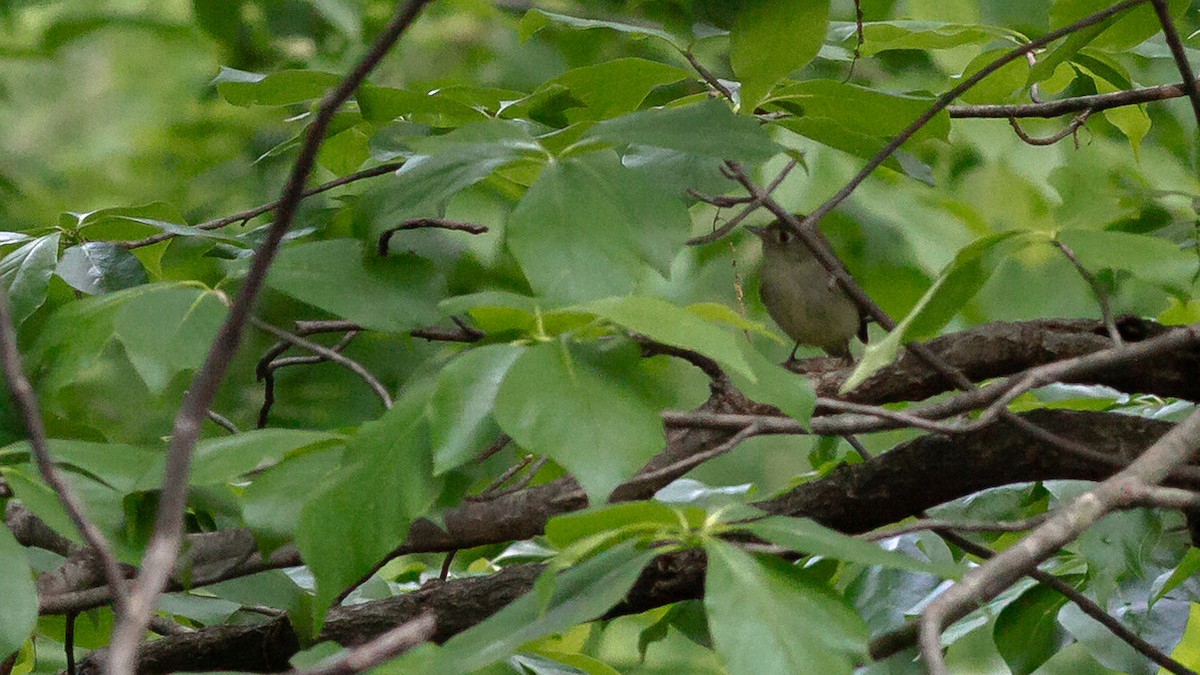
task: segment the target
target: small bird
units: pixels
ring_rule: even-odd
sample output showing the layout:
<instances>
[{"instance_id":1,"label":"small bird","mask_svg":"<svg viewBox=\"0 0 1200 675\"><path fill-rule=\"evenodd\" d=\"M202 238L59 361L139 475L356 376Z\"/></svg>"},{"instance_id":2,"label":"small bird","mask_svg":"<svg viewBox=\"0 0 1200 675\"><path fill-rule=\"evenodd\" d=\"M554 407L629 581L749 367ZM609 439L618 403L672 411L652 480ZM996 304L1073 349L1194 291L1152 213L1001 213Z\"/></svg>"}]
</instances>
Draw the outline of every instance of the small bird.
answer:
<instances>
[{"instance_id":1,"label":"small bird","mask_svg":"<svg viewBox=\"0 0 1200 675\"><path fill-rule=\"evenodd\" d=\"M779 220L763 227L746 226L763 241L763 261L760 273L760 296L769 314L785 333L797 343L787 361L794 361L796 349L802 344L820 347L830 355L848 360L852 359L849 347L850 339L857 334L865 342L866 326L858 308L795 233Z\"/></svg>"}]
</instances>

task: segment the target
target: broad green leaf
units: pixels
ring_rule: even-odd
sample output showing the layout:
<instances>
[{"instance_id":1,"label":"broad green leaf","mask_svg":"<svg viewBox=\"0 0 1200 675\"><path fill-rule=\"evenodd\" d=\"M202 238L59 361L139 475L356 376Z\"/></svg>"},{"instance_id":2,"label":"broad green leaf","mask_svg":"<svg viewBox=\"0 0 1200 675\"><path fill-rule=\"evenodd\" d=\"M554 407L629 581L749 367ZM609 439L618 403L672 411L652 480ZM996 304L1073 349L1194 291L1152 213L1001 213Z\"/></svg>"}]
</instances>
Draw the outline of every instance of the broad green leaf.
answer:
<instances>
[{"instance_id":1,"label":"broad green leaf","mask_svg":"<svg viewBox=\"0 0 1200 675\"><path fill-rule=\"evenodd\" d=\"M59 233L53 233L35 239L24 244L0 259L0 285L7 292L13 321L18 326L44 303L50 279L54 271L58 256Z\"/></svg>"},{"instance_id":2,"label":"broad green leaf","mask_svg":"<svg viewBox=\"0 0 1200 675\"><path fill-rule=\"evenodd\" d=\"M1161 27L1153 7L1148 4L1125 11L1100 25L1106 27L1088 42L1091 46L1117 53L1131 49L1160 31ZM1050 29L1056 29L1068 25L1088 15L1109 8L1113 3L1103 0L1054 0L1049 9ZM1170 0L1169 4L1170 13L1178 18L1190 4L1185 0Z\"/></svg>"},{"instance_id":3,"label":"broad green leaf","mask_svg":"<svg viewBox=\"0 0 1200 675\"><path fill-rule=\"evenodd\" d=\"M215 230L204 230L184 224L151 218L117 214L109 216L105 219L132 221L153 227L163 232L178 236L199 237L215 240L241 248L249 248L247 242L237 237L225 235Z\"/></svg>"},{"instance_id":4,"label":"broad green leaf","mask_svg":"<svg viewBox=\"0 0 1200 675\"><path fill-rule=\"evenodd\" d=\"M82 505L82 510L86 517L111 539L115 552L123 561L137 561L137 551L126 545L124 537L127 519L123 509L122 499L125 495L118 491L78 473L67 471L61 474L74 490ZM82 543L82 539L63 508L57 494L42 481L32 465L26 464L19 467L2 467L0 472L16 498L39 518L59 534L76 543Z\"/></svg>"},{"instance_id":5,"label":"broad green leaf","mask_svg":"<svg viewBox=\"0 0 1200 675\"><path fill-rule=\"evenodd\" d=\"M826 674L851 673L866 653L867 631L861 620L843 599L826 586L811 579L790 563L776 558L753 556L714 538L704 544L708 559L704 603L716 649L731 675L806 672Z\"/></svg>"},{"instance_id":6,"label":"broad green leaf","mask_svg":"<svg viewBox=\"0 0 1200 675\"><path fill-rule=\"evenodd\" d=\"M518 35L521 42L528 40L532 35L549 25L555 24L570 28L583 30L597 28L604 28L627 34L635 38L655 37L679 49L684 47L675 37L660 29L611 21L585 19L531 8L521 20L518 27Z\"/></svg>"},{"instance_id":7,"label":"broad green leaf","mask_svg":"<svg viewBox=\"0 0 1200 675\"><path fill-rule=\"evenodd\" d=\"M892 94L832 80L813 80L783 86L775 90L762 104L766 108L791 113L788 117L777 120L775 124L822 143L864 158L870 158L915 119L925 112L934 100L930 97ZM950 128L950 119L947 111L942 111L912 137L909 143L918 143L930 139L947 140ZM884 164L896 170L904 171L906 167L897 159L893 158Z\"/></svg>"},{"instance_id":8,"label":"broad green leaf","mask_svg":"<svg viewBox=\"0 0 1200 675\"><path fill-rule=\"evenodd\" d=\"M997 648L1014 675L1028 675L1036 670L1068 642L1065 632L1057 623L1056 616L1067 600L1062 594L1047 587L1039 585L1030 588L1002 609L996 619L993 629L993 637Z\"/></svg>"},{"instance_id":9,"label":"broad green leaf","mask_svg":"<svg viewBox=\"0 0 1200 675\"><path fill-rule=\"evenodd\" d=\"M66 439L48 439L48 450L51 457L57 464L75 467L93 476L123 494L157 488L161 480L163 451L159 449L122 444ZM0 455L7 463L17 459L30 458L30 445L24 441L8 446L0 451Z\"/></svg>"},{"instance_id":10,"label":"broad green leaf","mask_svg":"<svg viewBox=\"0 0 1200 675\"><path fill-rule=\"evenodd\" d=\"M584 139L595 139L612 143L636 144L715 158L759 163L768 159L782 150L759 124L750 119L734 115L726 104L717 100L708 100L696 105L640 111L596 124L584 135Z\"/></svg>"},{"instance_id":11,"label":"broad green leaf","mask_svg":"<svg viewBox=\"0 0 1200 675\"><path fill-rule=\"evenodd\" d=\"M524 351L521 347L508 344L495 344L469 350L447 365L439 375L436 389L430 401L430 433L433 449L435 474L440 474L463 464L494 438L496 426L490 422L496 395L509 368Z\"/></svg>"},{"instance_id":12,"label":"broad green leaf","mask_svg":"<svg viewBox=\"0 0 1200 675\"><path fill-rule=\"evenodd\" d=\"M990 104L1015 102L1017 93L1024 88L1028 76L1029 66L1024 59L1016 59L1003 66L998 70L988 75L981 81L960 96L961 101L971 104ZM962 79L967 79L1005 54L1009 50L1003 49L996 49L983 52L970 61L962 74Z\"/></svg>"},{"instance_id":13,"label":"broad green leaf","mask_svg":"<svg viewBox=\"0 0 1200 675\"><path fill-rule=\"evenodd\" d=\"M549 81L547 85L559 85L566 88L575 99L584 104L585 109L578 109L579 115L567 115L570 121L609 119L636 110L652 89L658 86L680 81L691 76L690 72L680 68L644 59L630 57L606 61L596 64L573 69Z\"/></svg>"},{"instance_id":14,"label":"broad green leaf","mask_svg":"<svg viewBox=\"0 0 1200 675\"><path fill-rule=\"evenodd\" d=\"M490 121L466 126L442 136L413 139L412 144L416 154L397 172L398 184L369 194L361 202L363 218L383 223L383 227L393 226L403 219L420 215L441 215L438 211L451 198L462 190L483 180L500 168L523 159L545 157L545 151L520 123L501 120Z\"/></svg>"},{"instance_id":15,"label":"broad green leaf","mask_svg":"<svg viewBox=\"0 0 1200 675\"><path fill-rule=\"evenodd\" d=\"M0 528L0 567L4 572L0 576L0 597L4 598L4 611L0 613L0 653L11 654L19 650L31 634L38 616L38 601L32 574L24 549L6 528Z\"/></svg>"},{"instance_id":16,"label":"broad green leaf","mask_svg":"<svg viewBox=\"0 0 1200 675\"><path fill-rule=\"evenodd\" d=\"M306 565L311 569L317 581L317 591L313 611L318 624L334 598L402 542L413 519L426 513L441 490L441 481L434 476L428 436L428 425L424 413L432 387L425 385L409 391L380 419L363 425L349 440L343 459L345 467L331 485L313 496L302 509L296 531L296 544Z\"/></svg>"},{"instance_id":17,"label":"broad green leaf","mask_svg":"<svg viewBox=\"0 0 1200 675\"><path fill-rule=\"evenodd\" d=\"M365 256L359 240L337 239L299 244L282 249L268 277L268 285L299 300L368 328L388 332L401 332L434 322L439 316L435 304L443 289L443 279L428 260L413 255Z\"/></svg>"},{"instance_id":18,"label":"broad green leaf","mask_svg":"<svg viewBox=\"0 0 1200 675\"><path fill-rule=\"evenodd\" d=\"M211 342L226 314L226 307L215 293L194 287L171 284L156 284L145 293L127 299L116 312L113 321L114 336L124 345L127 356L149 389L161 393L177 374L198 367L207 353Z\"/></svg>"},{"instance_id":19,"label":"broad green leaf","mask_svg":"<svg viewBox=\"0 0 1200 675\"><path fill-rule=\"evenodd\" d=\"M1192 278L1197 272L1198 263L1194 253L1189 250L1184 250L1168 240L1152 236L1113 231L1097 231L1073 229L1060 231L1056 237L1073 251L1084 267L1093 272L1106 268L1127 272L1133 276L1169 289L1182 290L1190 287Z\"/></svg>"},{"instance_id":20,"label":"broad green leaf","mask_svg":"<svg viewBox=\"0 0 1200 675\"><path fill-rule=\"evenodd\" d=\"M1135 159L1139 157L1141 141L1150 130L1151 120L1143 105L1129 105L1103 111L1105 118L1122 132L1128 140ZM1099 64L1094 59L1088 61L1093 68L1078 66L1081 71L1091 77L1098 94L1112 93L1125 90L1132 87L1123 73L1095 67Z\"/></svg>"},{"instance_id":21,"label":"broad green leaf","mask_svg":"<svg viewBox=\"0 0 1200 675\"><path fill-rule=\"evenodd\" d=\"M600 300L581 306L584 311L589 312L664 344L694 351L713 359L726 368L737 371L752 380L756 379L755 372L743 355L741 342L736 335L701 318L689 311L657 298L638 296L627 296Z\"/></svg>"},{"instance_id":22,"label":"broad green leaf","mask_svg":"<svg viewBox=\"0 0 1200 675\"><path fill-rule=\"evenodd\" d=\"M340 81L341 76L333 73L305 70L281 70L268 75L238 70L222 66L218 74L212 81L223 98L231 104L243 107L258 105L279 106L302 102L318 98Z\"/></svg>"},{"instance_id":23,"label":"broad green leaf","mask_svg":"<svg viewBox=\"0 0 1200 675\"><path fill-rule=\"evenodd\" d=\"M606 531L632 531L649 532L667 530L677 530L697 523L688 523L680 511L655 501L640 501L608 505L584 511L555 516L548 521L545 528L545 537L550 545L561 550L587 538ZM703 511L693 509L698 513L703 517Z\"/></svg>"},{"instance_id":24,"label":"broad green leaf","mask_svg":"<svg viewBox=\"0 0 1200 675\"><path fill-rule=\"evenodd\" d=\"M905 343L933 335L954 317L966 302L970 301L991 276L997 266L1012 253L1035 241L1047 239L1045 233L1029 231L1008 231L981 238L961 250L917 303L892 331L881 340L867 345L864 355L855 370L842 386L842 391L849 391L879 369L893 362L900 347Z\"/></svg>"},{"instance_id":25,"label":"broad green leaf","mask_svg":"<svg viewBox=\"0 0 1200 675\"><path fill-rule=\"evenodd\" d=\"M425 94L403 89L364 84L356 94L364 119L376 124L384 124L402 118L414 123L428 125L432 127L458 127L474 122L480 122L488 119L488 115L482 111L453 99L440 92Z\"/></svg>"},{"instance_id":26,"label":"broad green leaf","mask_svg":"<svg viewBox=\"0 0 1200 675\"><path fill-rule=\"evenodd\" d=\"M743 113L751 114L759 102L779 80L808 63L815 57L824 40L828 25L829 0L749 0L742 4L730 35L730 62L741 83L740 94Z\"/></svg>"},{"instance_id":27,"label":"broad green leaf","mask_svg":"<svg viewBox=\"0 0 1200 675\"><path fill-rule=\"evenodd\" d=\"M648 265L665 275L677 251L681 248L690 228L690 216L680 200L638 180L608 151L567 158L548 165L515 208L508 222L508 244L535 292L555 300L578 301L629 293Z\"/></svg>"},{"instance_id":28,"label":"broad green leaf","mask_svg":"<svg viewBox=\"0 0 1200 675\"><path fill-rule=\"evenodd\" d=\"M370 156L367 136L360 127L353 127L325 139L319 149L317 160L320 165L336 176L344 176L357 170Z\"/></svg>"},{"instance_id":29,"label":"broad green leaf","mask_svg":"<svg viewBox=\"0 0 1200 675\"><path fill-rule=\"evenodd\" d=\"M803 423L808 421L814 409L816 395L808 378L796 374L769 360L756 350L749 341L739 342L744 359L750 364L754 374L753 378L744 377L735 370L728 373L738 390L754 401L769 404L778 408L785 414Z\"/></svg>"},{"instance_id":30,"label":"broad green leaf","mask_svg":"<svg viewBox=\"0 0 1200 675\"><path fill-rule=\"evenodd\" d=\"M267 552L293 541L303 506L314 491L320 489L325 479L336 471L341 464L343 452L339 449L329 449L321 451L302 453L288 458L258 475L244 491L242 514L246 524L251 528L260 547Z\"/></svg>"},{"instance_id":31,"label":"broad green leaf","mask_svg":"<svg viewBox=\"0 0 1200 675\"><path fill-rule=\"evenodd\" d=\"M774 516L749 523L742 528L761 538L799 553L823 556L870 566L882 566L955 578L961 574L961 570L953 566L942 566L897 552L883 549L878 544L840 533L808 519Z\"/></svg>"},{"instance_id":32,"label":"broad green leaf","mask_svg":"<svg viewBox=\"0 0 1200 675\"><path fill-rule=\"evenodd\" d=\"M643 550L634 542L627 542L599 554L557 575L553 584L553 591L546 604L540 603L535 593L528 593L509 604L483 622L449 640L432 662L416 661L422 665L406 671L436 675L471 672L506 658L524 644L541 637L597 618L623 598L637 579L642 570L654 557L653 551ZM395 666L403 666L406 661L400 660Z\"/></svg>"},{"instance_id":33,"label":"broad green leaf","mask_svg":"<svg viewBox=\"0 0 1200 675\"><path fill-rule=\"evenodd\" d=\"M258 429L231 435L203 440L197 444L189 474L189 483L199 485L222 482L232 480L267 463L274 464L293 451L316 445L322 445L339 440L340 436L325 432L296 429Z\"/></svg>"},{"instance_id":34,"label":"broad green leaf","mask_svg":"<svg viewBox=\"0 0 1200 675\"><path fill-rule=\"evenodd\" d=\"M354 40L361 40L363 5L352 0L307 0L320 15L327 21L348 37Z\"/></svg>"},{"instance_id":35,"label":"broad green leaf","mask_svg":"<svg viewBox=\"0 0 1200 675\"><path fill-rule=\"evenodd\" d=\"M527 349L510 368L498 392L494 412L497 423L525 449L550 457L570 471L588 493L592 503L601 503L615 486L627 478L663 447L664 439L659 410L660 394L648 374L639 366L636 349L623 349L602 353L593 348L556 340Z\"/></svg>"},{"instance_id":36,"label":"broad green leaf","mask_svg":"<svg viewBox=\"0 0 1200 675\"><path fill-rule=\"evenodd\" d=\"M1151 600L1151 604L1160 599L1193 576L1200 568L1200 548L1190 547L1168 578L1164 581Z\"/></svg>"},{"instance_id":37,"label":"broad green leaf","mask_svg":"<svg viewBox=\"0 0 1200 675\"><path fill-rule=\"evenodd\" d=\"M1192 601L1189 605L1189 610L1186 628L1178 643L1170 653L1171 657L1185 666L1194 669L1200 668L1200 605Z\"/></svg>"},{"instance_id":38,"label":"broad green leaf","mask_svg":"<svg viewBox=\"0 0 1200 675\"><path fill-rule=\"evenodd\" d=\"M864 22L862 28L864 40L860 52L864 57L891 50L932 50L949 49L966 45L983 45L999 39L1005 39L1014 43L1023 42L1024 38L1018 33L1009 29L985 25L946 23L930 21L892 20L893 21ZM856 39L856 25L849 22L831 22L830 38L835 41L853 43Z\"/></svg>"},{"instance_id":39,"label":"broad green leaf","mask_svg":"<svg viewBox=\"0 0 1200 675\"><path fill-rule=\"evenodd\" d=\"M24 232L0 231L0 246L7 246L25 243L34 237Z\"/></svg>"},{"instance_id":40,"label":"broad green leaf","mask_svg":"<svg viewBox=\"0 0 1200 675\"><path fill-rule=\"evenodd\" d=\"M132 287L148 282L148 278L142 263L128 250L109 242L88 242L66 249L62 254L55 271L57 275L78 291L89 294L100 294Z\"/></svg>"}]
</instances>

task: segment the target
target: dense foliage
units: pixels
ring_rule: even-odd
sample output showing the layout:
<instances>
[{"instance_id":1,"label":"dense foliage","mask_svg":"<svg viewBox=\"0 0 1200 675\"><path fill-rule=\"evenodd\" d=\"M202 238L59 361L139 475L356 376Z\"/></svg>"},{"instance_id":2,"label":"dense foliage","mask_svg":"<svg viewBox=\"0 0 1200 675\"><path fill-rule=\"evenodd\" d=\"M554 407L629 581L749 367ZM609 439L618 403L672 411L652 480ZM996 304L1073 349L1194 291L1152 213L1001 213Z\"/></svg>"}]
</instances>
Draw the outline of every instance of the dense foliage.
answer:
<instances>
[{"instance_id":1,"label":"dense foliage","mask_svg":"<svg viewBox=\"0 0 1200 675\"><path fill-rule=\"evenodd\" d=\"M131 579L154 536L168 443L183 399L214 358L228 368L190 457L183 547L158 607L146 669L251 670L309 666L402 624L422 643L386 667L399 672L847 672L919 671L912 634L886 645L942 588L1034 526L1007 522L1057 512L1101 480L1192 412L1197 375L1193 345L1041 382L943 415L940 429L895 415L934 395L952 401L955 387L904 346L947 333L934 355L978 381L1023 374L1028 368L1170 333L1161 327L1200 322L1197 126L1200 107L1180 86L1180 63L1162 29L1167 15L1194 63L1198 6L1185 0L1139 4L1024 55L1014 49L1108 7L1109 1L758 0L746 2L431 2L324 129L303 199L275 257L235 355L209 350L260 250L273 252L272 211L326 97L356 65L399 7L385 0L18 0L0 5L0 277L53 461ZM1058 547L1041 567L1146 642L1132 646L1040 578L1007 584L941 633L952 672L1154 673L1166 657L1200 668L1200 553L1191 548L1177 493L1149 492ZM107 645L118 622L101 566L35 459L37 435L7 397L0 411L0 466L8 529L0 528L0 655L10 672L57 671ZM846 185L857 189L820 220L820 233L880 314L855 365L817 358L794 371L780 365L792 349L757 299L758 240L738 228L709 237L746 207L748 225L780 216L745 195L770 184L777 209L810 214ZM971 524L967 542L921 529L872 542L852 535L925 516ZM1009 412L1101 456L1089 464L1044 437L1023 436ZM1007 54L1010 60L952 101L938 98ZM936 466L913 459L940 442L956 453ZM1200 488L1195 474L1175 466L1174 488ZM184 632L213 637L203 653L177 638ZM883 162L860 186L852 178L872 159ZM989 351L1004 341L1016 355L999 364Z\"/></svg>"}]
</instances>

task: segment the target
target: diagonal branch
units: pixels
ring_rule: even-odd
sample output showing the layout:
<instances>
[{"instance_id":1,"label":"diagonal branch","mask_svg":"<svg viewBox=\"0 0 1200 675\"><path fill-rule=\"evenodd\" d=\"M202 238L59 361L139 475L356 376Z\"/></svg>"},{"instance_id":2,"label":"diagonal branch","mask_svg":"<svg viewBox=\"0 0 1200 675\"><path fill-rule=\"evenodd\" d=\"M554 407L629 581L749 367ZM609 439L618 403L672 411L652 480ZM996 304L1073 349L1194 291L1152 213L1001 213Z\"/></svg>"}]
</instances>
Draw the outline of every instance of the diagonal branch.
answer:
<instances>
[{"instance_id":1,"label":"diagonal branch","mask_svg":"<svg viewBox=\"0 0 1200 675\"><path fill-rule=\"evenodd\" d=\"M401 5L367 52L348 75L321 100L274 212L274 219L219 330L178 411L167 450L162 488L154 529L142 560L141 571L130 594L126 612L120 616L114 628L107 671L121 675L133 672L138 644L154 611L159 594L165 585L180 547L189 468L192 452L198 439L200 424L209 409L239 343L243 329L250 317L259 291L265 281L266 273L294 217L326 129L337 110L354 92L416 18L419 12L430 0L409 0Z\"/></svg>"},{"instance_id":2,"label":"diagonal branch","mask_svg":"<svg viewBox=\"0 0 1200 675\"><path fill-rule=\"evenodd\" d=\"M1191 103L1197 123L1200 126L1200 88L1197 84L1195 76L1188 60L1179 34L1170 15L1169 8L1166 0L1151 0L1161 26L1163 34L1182 78L1182 85Z\"/></svg>"},{"instance_id":3,"label":"diagonal branch","mask_svg":"<svg viewBox=\"0 0 1200 675\"><path fill-rule=\"evenodd\" d=\"M10 394L16 405L16 409L26 428L33 459L43 479L55 494L72 524L99 558L115 611L119 613L125 610L124 575L108 541L98 527L85 517L80 501L72 487L66 482L51 458L47 443L47 437L34 391L23 371L16 342L17 338L13 324L7 290L0 289L0 366Z\"/></svg>"}]
</instances>

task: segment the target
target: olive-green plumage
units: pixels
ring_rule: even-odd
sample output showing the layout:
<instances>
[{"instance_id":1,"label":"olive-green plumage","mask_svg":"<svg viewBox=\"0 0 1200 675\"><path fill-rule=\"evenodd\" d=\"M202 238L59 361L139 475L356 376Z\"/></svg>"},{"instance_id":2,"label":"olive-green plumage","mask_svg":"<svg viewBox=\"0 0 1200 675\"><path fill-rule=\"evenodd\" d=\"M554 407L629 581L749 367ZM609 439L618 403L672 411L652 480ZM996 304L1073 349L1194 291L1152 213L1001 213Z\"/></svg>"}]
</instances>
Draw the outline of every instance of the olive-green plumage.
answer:
<instances>
[{"instance_id":1,"label":"olive-green plumage","mask_svg":"<svg viewBox=\"0 0 1200 675\"><path fill-rule=\"evenodd\" d=\"M784 224L776 222L764 227L746 227L763 241L763 260L760 273L760 296L770 316L795 343L820 347L832 356L850 358L849 342L862 325L858 308L816 259L804 243Z\"/></svg>"}]
</instances>

